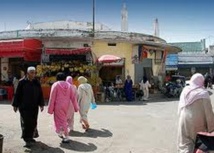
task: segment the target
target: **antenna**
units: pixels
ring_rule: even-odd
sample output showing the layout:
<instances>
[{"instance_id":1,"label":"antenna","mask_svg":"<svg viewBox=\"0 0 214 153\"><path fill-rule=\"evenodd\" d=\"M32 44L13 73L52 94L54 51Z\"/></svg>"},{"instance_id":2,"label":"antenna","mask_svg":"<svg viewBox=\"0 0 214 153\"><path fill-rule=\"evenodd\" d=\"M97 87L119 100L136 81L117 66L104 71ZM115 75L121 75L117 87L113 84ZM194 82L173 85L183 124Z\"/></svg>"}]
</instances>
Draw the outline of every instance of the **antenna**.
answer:
<instances>
[{"instance_id":1,"label":"antenna","mask_svg":"<svg viewBox=\"0 0 214 153\"><path fill-rule=\"evenodd\" d=\"M123 0L123 6L121 12L121 31L128 31L128 11L126 5L126 4Z\"/></svg>"},{"instance_id":2,"label":"antenna","mask_svg":"<svg viewBox=\"0 0 214 153\"><path fill-rule=\"evenodd\" d=\"M156 18L154 22L154 36L159 37L159 27L158 18Z\"/></svg>"}]
</instances>

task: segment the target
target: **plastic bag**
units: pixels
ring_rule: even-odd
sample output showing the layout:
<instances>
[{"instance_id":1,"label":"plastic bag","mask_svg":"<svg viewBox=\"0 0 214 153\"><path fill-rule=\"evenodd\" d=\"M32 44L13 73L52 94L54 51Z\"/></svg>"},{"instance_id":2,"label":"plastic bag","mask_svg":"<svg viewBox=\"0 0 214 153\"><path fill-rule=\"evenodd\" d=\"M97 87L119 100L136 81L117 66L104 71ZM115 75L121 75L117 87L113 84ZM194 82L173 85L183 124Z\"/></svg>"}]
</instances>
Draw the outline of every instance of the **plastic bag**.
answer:
<instances>
[{"instance_id":1,"label":"plastic bag","mask_svg":"<svg viewBox=\"0 0 214 153\"><path fill-rule=\"evenodd\" d=\"M90 104L91 109L96 109L97 107L96 103L91 103L91 106Z\"/></svg>"}]
</instances>

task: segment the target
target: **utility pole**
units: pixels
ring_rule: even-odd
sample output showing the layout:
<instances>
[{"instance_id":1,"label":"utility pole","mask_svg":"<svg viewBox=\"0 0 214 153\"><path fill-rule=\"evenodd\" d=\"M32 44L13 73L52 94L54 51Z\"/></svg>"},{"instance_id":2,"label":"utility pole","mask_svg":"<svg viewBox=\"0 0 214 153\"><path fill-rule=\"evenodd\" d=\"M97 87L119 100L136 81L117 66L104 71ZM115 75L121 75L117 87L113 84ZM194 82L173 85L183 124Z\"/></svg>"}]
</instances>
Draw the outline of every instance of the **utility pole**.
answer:
<instances>
[{"instance_id":1,"label":"utility pole","mask_svg":"<svg viewBox=\"0 0 214 153\"><path fill-rule=\"evenodd\" d=\"M93 24L92 35L94 38L95 34L95 0L93 0Z\"/></svg>"}]
</instances>

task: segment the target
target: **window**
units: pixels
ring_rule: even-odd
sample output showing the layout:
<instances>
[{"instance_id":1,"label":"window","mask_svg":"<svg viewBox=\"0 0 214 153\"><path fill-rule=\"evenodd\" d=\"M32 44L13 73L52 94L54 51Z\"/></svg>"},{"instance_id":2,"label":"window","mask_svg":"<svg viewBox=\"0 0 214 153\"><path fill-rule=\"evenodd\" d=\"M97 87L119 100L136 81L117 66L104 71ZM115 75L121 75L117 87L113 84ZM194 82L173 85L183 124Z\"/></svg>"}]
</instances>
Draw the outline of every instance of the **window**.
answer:
<instances>
[{"instance_id":1,"label":"window","mask_svg":"<svg viewBox=\"0 0 214 153\"><path fill-rule=\"evenodd\" d=\"M118 44L114 43L108 43L108 46L116 46Z\"/></svg>"},{"instance_id":2,"label":"window","mask_svg":"<svg viewBox=\"0 0 214 153\"><path fill-rule=\"evenodd\" d=\"M89 47L89 45L87 44L83 44L83 47Z\"/></svg>"}]
</instances>

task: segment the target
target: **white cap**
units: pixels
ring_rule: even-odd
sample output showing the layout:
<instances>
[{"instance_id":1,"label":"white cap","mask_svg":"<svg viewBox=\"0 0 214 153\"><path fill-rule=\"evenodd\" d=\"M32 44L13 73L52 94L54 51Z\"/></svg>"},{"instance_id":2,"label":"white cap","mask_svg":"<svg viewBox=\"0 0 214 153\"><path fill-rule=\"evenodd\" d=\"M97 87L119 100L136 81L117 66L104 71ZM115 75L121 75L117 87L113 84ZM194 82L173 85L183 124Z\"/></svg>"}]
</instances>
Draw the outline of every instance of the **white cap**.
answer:
<instances>
[{"instance_id":1,"label":"white cap","mask_svg":"<svg viewBox=\"0 0 214 153\"><path fill-rule=\"evenodd\" d=\"M31 66L32 67L28 67L27 72L31 71L35 71L36 70L35 67Z\"/></svg>"}]
</instances>

